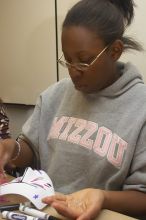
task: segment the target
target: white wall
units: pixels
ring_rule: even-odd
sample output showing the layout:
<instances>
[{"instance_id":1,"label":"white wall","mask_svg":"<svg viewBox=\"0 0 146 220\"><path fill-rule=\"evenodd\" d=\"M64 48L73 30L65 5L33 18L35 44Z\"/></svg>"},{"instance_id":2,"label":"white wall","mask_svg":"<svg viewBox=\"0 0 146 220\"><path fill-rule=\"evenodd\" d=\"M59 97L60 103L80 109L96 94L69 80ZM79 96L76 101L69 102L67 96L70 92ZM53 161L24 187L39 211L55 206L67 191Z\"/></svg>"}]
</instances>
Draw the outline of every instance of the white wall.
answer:
<instances>
[{"instance_id":1,"label":"white wall","mask_svg":"<svg viewBox=\"0 0 146 220\"><path fill-rule=\"evenodd\" d=\"M55 30L55 7L54 0L0 0L0 72L2 80L0 80L0 95L4 101L8 103L35 104L36 98L40 92L53 83L57 81L56 68L56 43L55 39L56 35Z\"/></svg>"},{"instance_id":2,"label":"white wall","mask_svg":"<svg viewBox=\"0 0 146 220\"><path fill-rule=\"evenodd\" d=\"M77 2L79 1L77 0L58 0L57 3L57 10L58 14L57 18L58 22L58 41L59 49L58 47L59 51L58 52L59 56L60 56L62 52L61 45L61 36L62 24L66 14L69 9ZM59 65L59 79L61 79L65 77L68 77L68 70L63 67Z\"/></svg>"},{"instance_id":3,"label":"white wall","mask_svg":"<svg viewBox=\"0 0 146 220\"><path fill-rule=\"evenodd\" d=\"M139 69L144 79L145 83L146 83L146 31L145 24L146 6L146 0L135 0L135 2L137 6L135 9L135 15L134 20L132 24L127 30L126 34L129 35L134 38L139 42L140 42L143 47L145 50L144 52L135 52L137 51L126 52L120 59L126 62L129 61L136 65Z\"/></svg>"}]
</instances>

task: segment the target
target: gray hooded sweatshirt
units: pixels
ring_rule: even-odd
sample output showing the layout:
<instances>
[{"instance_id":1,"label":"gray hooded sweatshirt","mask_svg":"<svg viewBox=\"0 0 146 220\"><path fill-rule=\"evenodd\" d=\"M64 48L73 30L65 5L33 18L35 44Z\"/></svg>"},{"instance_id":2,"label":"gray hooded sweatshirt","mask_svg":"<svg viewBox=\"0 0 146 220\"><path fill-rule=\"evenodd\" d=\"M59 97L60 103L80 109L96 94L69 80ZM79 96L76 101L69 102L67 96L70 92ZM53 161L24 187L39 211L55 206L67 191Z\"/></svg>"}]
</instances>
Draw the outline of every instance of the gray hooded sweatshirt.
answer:
<instances>
[{"instance_id":1,"label":"gray hooded sweatshirt","mask_svg":"<svg viewBox=\"0 0 146 220\"><path fill-rule=\"evenodd\" d=\"M142 78L135 66L129 63L118 66L121 68L122 74L120 78L110 86L97 93L91 94L85 94L75 89L71 79L64 79L57 83L51 86L41 94L38 100L34 111L32 115L25 124L22 131L23 136L31 142L34 152L38 153L41 164L41 169L45 170L52 180L56 191L66 193L70 193L81 189L90 187L111 190L126 190L131 189L146 192L146 87L143 82Z\"/></svg>"}]
</instances>

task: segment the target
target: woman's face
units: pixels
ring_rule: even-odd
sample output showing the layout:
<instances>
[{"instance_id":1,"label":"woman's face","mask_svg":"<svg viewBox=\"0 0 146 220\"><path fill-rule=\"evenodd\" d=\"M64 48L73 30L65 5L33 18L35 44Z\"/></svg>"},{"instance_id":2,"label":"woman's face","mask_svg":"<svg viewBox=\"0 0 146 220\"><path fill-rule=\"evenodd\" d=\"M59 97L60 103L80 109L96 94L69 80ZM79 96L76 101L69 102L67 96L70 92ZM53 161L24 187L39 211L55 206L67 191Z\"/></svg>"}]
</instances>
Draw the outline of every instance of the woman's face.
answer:
<instances>
[{"instance_id":1,"label":"woman's face","mask_svg":"<svg viewBox=\"0 0 146 220\"><path fill-rule=\"evenodd\" d=\"M112 84L116 79L116 74L115 62L119 57L115 56L117 50L113 50L114 46L111 46L105 50L101 55L86 71L82 71L78 70L74 67L68 67L69 74L71 78L76 89L85 93L92 93L97 92L102 89ZM103 41L96 36L93 32L83 27L79 26L72 26L63 28L62 35L62 49L64 56L65 60L69 63L73 64L78 63L85 63L90 64L96 57L106 46Z\"/></svg>"}]
</instances>

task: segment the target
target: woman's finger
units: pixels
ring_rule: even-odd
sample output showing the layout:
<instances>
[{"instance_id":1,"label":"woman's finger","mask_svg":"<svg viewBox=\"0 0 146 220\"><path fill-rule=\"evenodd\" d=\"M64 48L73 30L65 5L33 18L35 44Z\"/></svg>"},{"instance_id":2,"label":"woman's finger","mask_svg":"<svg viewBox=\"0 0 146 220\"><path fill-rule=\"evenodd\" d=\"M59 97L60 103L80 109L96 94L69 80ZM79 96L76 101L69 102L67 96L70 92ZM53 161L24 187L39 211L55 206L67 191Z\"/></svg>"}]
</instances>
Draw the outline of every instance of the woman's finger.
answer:
<instances>
[{"instance_id":1,"label":"woman's finger","mask_svg":"<svg viewBox=\"0 0 146 220\"><path fill-rule=\"evenodd\" d=\"M42 199L44 200L41 200L45 203L50 204L54 201L66 201L66 196L62 194L57 194L53 196L48 196Z\"/></svg>"}]
</instances>

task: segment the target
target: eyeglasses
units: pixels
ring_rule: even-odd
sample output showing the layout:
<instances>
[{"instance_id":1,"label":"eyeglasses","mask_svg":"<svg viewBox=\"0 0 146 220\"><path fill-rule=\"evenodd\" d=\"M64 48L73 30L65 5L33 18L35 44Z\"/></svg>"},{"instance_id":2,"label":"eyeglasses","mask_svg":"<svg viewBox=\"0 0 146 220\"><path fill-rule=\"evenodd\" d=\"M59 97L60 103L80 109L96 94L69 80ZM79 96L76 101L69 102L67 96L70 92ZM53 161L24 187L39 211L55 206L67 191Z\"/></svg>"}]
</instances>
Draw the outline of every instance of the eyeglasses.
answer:
<instances>
[{"instance_id":1,"label":"eyeglasses","mask_svg":"<svg viewBox=\"0 0 146 220\"><path fill-rule=\"evenodd\" d=\"M93 65L97 60L105 51L108 47L107 45L95 58L90 64L82 63L76 63L72 64L66 61L61 60L63 56L63 52L61 56L61 57L56 61L64 67L67 68L75 68L76 70L83 71L87 71L89 67Z\"/></svg>"}]
</instances>

